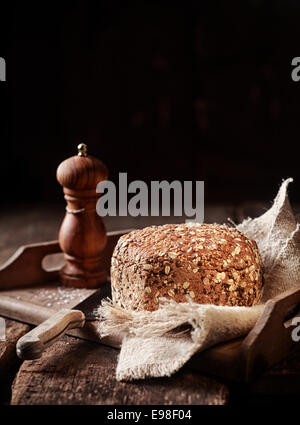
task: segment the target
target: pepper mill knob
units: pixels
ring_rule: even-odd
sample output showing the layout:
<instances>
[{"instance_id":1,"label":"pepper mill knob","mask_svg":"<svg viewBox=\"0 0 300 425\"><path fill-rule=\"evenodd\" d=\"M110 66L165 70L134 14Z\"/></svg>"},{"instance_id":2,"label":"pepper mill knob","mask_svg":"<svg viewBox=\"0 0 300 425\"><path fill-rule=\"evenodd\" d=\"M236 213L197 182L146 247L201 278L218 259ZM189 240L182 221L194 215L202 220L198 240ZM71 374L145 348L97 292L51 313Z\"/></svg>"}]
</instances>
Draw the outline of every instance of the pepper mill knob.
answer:
<instances>
[{"instance_id":1,"label":"pepper mill knob","mask_svg":"<svg viewBox=\"0 0 300 425\"><path fill-rule=\"evenodd\" d=\"M87 145L83 143L79 144L77 148L78 150L78 156L82 156L86 157L87 155Z\"/></svg>"},{"instance_id":2,"label":"pepper mill knob","mask_svg":"<svg viewBox=\"0 0 300 425\"><path fill-rule=\"evenodd\" d=\"M93 288L99 287L103 283L107 281L107 274L101 267L102 260L101 255L106 245L107 240L106 231L102 220L96 211L96 203L100 195L96 190L96 186L100 181L107 180L108 176L108 172L107 168L103 162L96 158L87 154L87 147L83 142L78 147L78 154L67 159L60 164L57 170L57 180L63 186L64 196L67 202L66 213L59 232L59 243L61 248L64 253L66 264L60 272L60 282L65 286Z\"/></svg>"}]
</instances>

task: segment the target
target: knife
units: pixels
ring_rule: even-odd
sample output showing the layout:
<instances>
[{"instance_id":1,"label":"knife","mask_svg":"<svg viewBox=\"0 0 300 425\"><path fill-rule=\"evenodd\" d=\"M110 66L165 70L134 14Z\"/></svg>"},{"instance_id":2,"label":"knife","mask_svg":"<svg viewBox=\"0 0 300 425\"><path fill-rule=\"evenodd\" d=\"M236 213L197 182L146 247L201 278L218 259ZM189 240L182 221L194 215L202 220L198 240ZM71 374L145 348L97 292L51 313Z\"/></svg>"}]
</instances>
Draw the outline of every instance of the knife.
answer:
<instances>
[{"instance_id":1,"label":"knife","mask_svg":"<svg viewBox=\"0 0 300 425\"><path fill-rule=\"evenodd\" d=\"M111 289L110 282L107 282L99 289L80 303L71 309L63 309L59 311L42 323L20 338L17 343L16 350L18 357L23 360L31 360L40 358L45 349L49 347L57 341L68 331L72 329L85 327L86 322L91 321L99 320L96 309L100 304L102 298L111 297Z\"/></svg>"}]
</instances>

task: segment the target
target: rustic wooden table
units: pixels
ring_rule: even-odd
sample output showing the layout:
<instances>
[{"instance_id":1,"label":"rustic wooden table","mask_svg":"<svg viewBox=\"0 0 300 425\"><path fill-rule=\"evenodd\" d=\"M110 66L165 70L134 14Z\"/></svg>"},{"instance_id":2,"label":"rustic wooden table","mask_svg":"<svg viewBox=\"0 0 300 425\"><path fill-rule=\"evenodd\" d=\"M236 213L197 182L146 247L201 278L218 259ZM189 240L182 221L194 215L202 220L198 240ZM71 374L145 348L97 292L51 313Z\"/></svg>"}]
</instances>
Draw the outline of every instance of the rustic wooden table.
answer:
<instances>
[{"instance_id":1,"label":"rustic wooden table","mask_svg":"<svg viewBox=\"0 0 300 425\"><path fill-rule=\"evenodd\" d=\"M18 339L30 329L29 325L6 319L6 341L0 343L0 404L27 405L50 404L157 404L171 405L178 404L218 405L248 403L268 403L276 401L298 401L300 397L300 354L294 354L270 370L250 384L237 384L201 374L184 368L171 378L155 379L131 383L116 382L114 374L117 361L118 351L112 348L66 336L49 349L40 360L22 362L16 357L15 346ZM3 210L0 214L0 262L2 263L22 244L56 239L60 223L64 213L63 207L54 208L39 206L30 208L26 207L10 210ZM207 205L205 222L225 222L229 216L238 223L244 216L254 216L263 212L269 205L254 203L236 206L226 205ZM106 219L107 231L133 227L141 227L154 222L149 218L132 218ZM157 218L156 223L170 221L179 221L176 219Z\"/></svg>"}]
</instances>

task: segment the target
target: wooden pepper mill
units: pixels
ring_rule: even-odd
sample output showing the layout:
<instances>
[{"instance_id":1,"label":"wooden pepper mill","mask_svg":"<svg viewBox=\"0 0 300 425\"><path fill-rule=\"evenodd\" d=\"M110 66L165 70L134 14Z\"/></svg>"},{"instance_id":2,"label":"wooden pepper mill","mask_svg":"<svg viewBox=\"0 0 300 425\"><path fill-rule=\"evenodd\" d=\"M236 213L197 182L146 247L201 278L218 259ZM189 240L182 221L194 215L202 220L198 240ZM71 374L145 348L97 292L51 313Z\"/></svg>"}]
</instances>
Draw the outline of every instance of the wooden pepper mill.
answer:
<instances>
[{"instance_id":1,"label":"wooden pepper mill","mask_svg":"<svg viewBox=\"0 0 300 425\"><path fill-rule=\"evenodd\" d=\"M65 286L93 288L98 287L103 283L107 281L107 273L101 267L101 254L106 245L107 239L105 228L102 220L96 211L96 203L100 195L96 191L96 186L100 181L107 180L108 174L107 168L103 162L96 158L87 154L87 146L81 143L78 147L78 155L70 157L61 163L57 170L57 180L63 186L64 196L67 202L66 214L59 232L59 243L61 248L64 253L66 264L60 272L60 282Z\"/></svg>"}]
</instances>

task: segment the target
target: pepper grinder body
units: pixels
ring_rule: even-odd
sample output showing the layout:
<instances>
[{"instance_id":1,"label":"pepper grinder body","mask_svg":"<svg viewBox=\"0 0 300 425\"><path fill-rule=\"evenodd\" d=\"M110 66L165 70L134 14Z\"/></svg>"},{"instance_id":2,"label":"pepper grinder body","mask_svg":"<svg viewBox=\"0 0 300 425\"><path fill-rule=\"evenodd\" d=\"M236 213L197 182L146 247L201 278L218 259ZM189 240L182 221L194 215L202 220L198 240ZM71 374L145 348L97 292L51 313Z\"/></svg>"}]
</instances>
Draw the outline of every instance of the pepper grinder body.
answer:
<instances>
[{"instance_id":1,"label":"pepper grinder body","mask_svg":"<svg viewBox=\"0 0 300 425\"><path fill-rule=\"evenodd\" d=\"M65 257L66 263L59 275L61 284L66 286L92 288L96 288L107 281L107 272L101 267L102 259L102 254L107 242L107 237L105 228L102 220L96 211L96 203L100 195L96 193L96 187L99 182L107 179L108 173L106 166L98 159L89 155L81 155L79 154L64 161L60 164L57 170L57 179L63 187L64 195L67 204L66 213L59 232L59 243ZM83 146L79 145L78 149Z\"/></svg>"}]
</instances>

